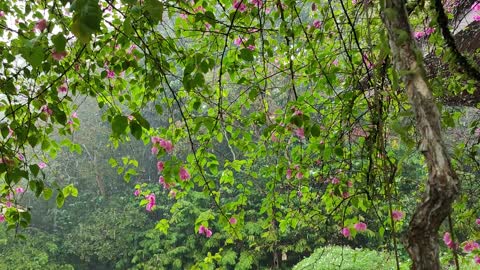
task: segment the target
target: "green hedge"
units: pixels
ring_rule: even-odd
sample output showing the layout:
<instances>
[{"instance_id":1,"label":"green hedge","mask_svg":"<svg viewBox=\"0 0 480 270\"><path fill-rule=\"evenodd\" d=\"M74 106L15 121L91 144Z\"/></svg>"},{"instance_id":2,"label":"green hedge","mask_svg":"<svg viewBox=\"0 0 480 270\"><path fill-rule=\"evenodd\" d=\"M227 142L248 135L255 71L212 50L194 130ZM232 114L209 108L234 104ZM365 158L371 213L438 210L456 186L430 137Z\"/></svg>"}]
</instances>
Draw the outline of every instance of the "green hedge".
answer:
<instances>
[{"instance_id":1,"label":"green hedge","mask_svg":"<svg viewBox=\"0 0 480 270\"><path fill-rule=\"evenodd\" d=\"M365 249L351 249L350 247L334 246L329 246L317 249L310 257L306 258L297 264L293 269L296 270L366 270L371 269L380 270L396 269L395 256L385 252L381 252ZM407 264L402 267L403 268L408 269Z\"/></svg>"}]
</instances>

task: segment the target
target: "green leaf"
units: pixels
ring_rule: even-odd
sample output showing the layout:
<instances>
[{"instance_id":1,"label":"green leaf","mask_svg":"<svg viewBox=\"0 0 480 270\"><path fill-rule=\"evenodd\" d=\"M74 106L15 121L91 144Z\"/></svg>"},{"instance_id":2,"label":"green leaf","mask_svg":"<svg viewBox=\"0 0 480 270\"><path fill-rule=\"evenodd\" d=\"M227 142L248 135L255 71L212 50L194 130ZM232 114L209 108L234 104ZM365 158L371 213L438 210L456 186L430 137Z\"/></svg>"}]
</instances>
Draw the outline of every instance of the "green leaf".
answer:
<instances>
[{"instance_id":1,"label":"green leaf","mask_svg":"<svg viewBox=\"0 0 480 270\"><path fill-rule=\"evenodd\" d=\"M49 200L53 194L53 193L52 189L48 188L45 188L43 192L43 196L45 200Z\"/></svg>"},{"instance_id":2,"label":"green leaf","mask_svg":"<svg viewBox=\"0 0 480 270\"><path fill-rule=\"evenodd\" d=\"M29 165L29 168L32 173L35 177L38 175L39 171L39 166L36 164L31 164L33 165Z\"/></svg>"},{"instance_id":3,"label":"green leaf","mask_svg":"<svg viewBox=\"0 0 480 270\"><path fill-rule=\"evenodd\" d=\"M144 9L147 15L148 15L152 18L157 22L162 21L163 11L163 4L158 0L145 0L144 5Z\"/></svg>"},{"instance_id":4,"label":"green leaf","mask_svg":"<svg viewBox=\"0 0 480 270\"><path fill-rule=\"evenodd\" d=\"M57 35L52 36L52 41L54 45L56 53L57 52L61 52L65 51L65 49L67 41L63 34L61 33L55 34Z\"/></svg>"},{"instance_id":5,"label":"green leaf","mask_svg":"<svg viewBox=\"0 0 480 270\"><path fill-rule=\"evenodd\" d=\"M150 124L140 113L136 112L131 115L134 116L135 120L139 121L138 122L143 128L148 129L150 128Z\"/></svg>"},{"instance_id":6,"label":"green leaf","mask_svg":"<svg viewBox=\"0 0 480 270\"><path fill-rule=\"evenodd\" d=\"M72 5L71 9L74 13L72 21L72 32L81 42L86 43L90 42L91 35L100 30L100 23L102 19L102 12L98 0L75 0Z\"/></svg>"},{"instance_id":7,"label":"green leaf","mask_svg":"<svg viewBox=\"0 0 480 270\"><path fill-rule=\"evenodd\" d=\"M136 139L140 140L142 135L142 128L136 121L132 121L130 124L130 127L131 133Z\"/></svg>"},{"instance_id":8,"label":"green leaf","mask_svg":"<svg viewBox=\"0 0 480 270\"><path fill-rule=\"evenodd\" d=\"M65 199L65 198L64 194L60 191L59 191L56 198L56 204L58 208L61 208L63 206Z\"/></svg>"},{"instance_id":9,"label":"green leaf","mask_svg":"<svg viewBox=\"0 0 480 270\"><path fill-rule=\"evenodd\" d=\"M113 118L112 123L112 128L113 134L118 136L119 135L124 133L128 125L128 118L122 115L117 115Z\"/></svg>"},{"instance_id":10,"label":"green leaf","mask_svg":"<svg viewBox=\"0 0 480 270\"><path fill-rule=\"evenodd\" d=\"M247 61L253 61L254 59L253 54L251 50L247 49L246 50L245 48L240 50L240 54L239 57L244 60Z\"/></svg>"},{"instance_id":11,"label":"green leaf","mask_svg":"<svg viewBox=\"0 0 480 270\"><path fill-rule=\"evenodd\" d=\"M317 124L313 125L312 125L311 129L310 132L311 130L311 135L314 137L319 137L320 135L320 129L319 125L315 125Z\"/></svg>"},{"instance_id":12,"label":"green leaf","mask_svg":"<svg viewBox=\"0 0 480 270\"><path fill-rule=\"evenodd\" d=\"M31 66L35 68L39 67L42 63L45 56L44 52L44 48L41 46L33 46L33 47L22 50L22 56Z\"/></svg>"},{"instance_id":13,"label":"green leaf","mask_svg":"<svg viewBox=\"0 0 480 270\"><path fill-rule=\"evenodd\" d=\"M158 230L166 235L168 233L169 225L168 220L166 219L162 219L156 224L155 229Z\"/></svg>"}]
</instances>

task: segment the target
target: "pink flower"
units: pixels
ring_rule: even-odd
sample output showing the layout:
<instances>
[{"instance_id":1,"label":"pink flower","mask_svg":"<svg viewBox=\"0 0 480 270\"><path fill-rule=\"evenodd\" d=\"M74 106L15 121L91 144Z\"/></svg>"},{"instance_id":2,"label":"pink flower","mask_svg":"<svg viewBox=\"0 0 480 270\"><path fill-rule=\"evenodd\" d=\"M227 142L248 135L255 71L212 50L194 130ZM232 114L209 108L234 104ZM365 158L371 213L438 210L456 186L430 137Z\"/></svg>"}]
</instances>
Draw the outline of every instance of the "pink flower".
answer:
<instances>
[{"instance_id":1,"label":"pink flower","mask_svg":"<svg viewBox=\"0 0 480 270\"><path fill-rule=\"evenodd\" d=\"M335 59L332 63L333 65L338 66L339 64L339 63L338 59Z\"/></svg>"},{"instance_id":2,"label":"pink flower","mask_svg":"<svg viewBox=\"0 0 480 270\"><path fill-rule=\"evenodd\" d=\"M370 69L374 66L373 65L370 61L367 55L365 54L363 54L362 59L362 61L366 64L368 69Z\"/></svg>"},{"instance_id":3,"label":"pink flower","mask_svg":"<svg viewBox=\"0 0 480 270\"><path fill-rule=\"evenodd\" d=\"M465 245L464 247L464 251L467 253L469 253L476 249L478 249L480 246L477 242L472 241L468 241Z\"/></svg>"},{"instance_id":4,"label":"pink flower","mask_svg":"<svg viewBox=\"0 0 480 270\"><path fill-rule=\"evenodd\" d=\"M471 6L471 10L474 11L480 11L480 2L476 1L478 2L476 2Z\"/></svg>"},{"instance_id":5,"label":"pink flower","mask_svg":"<svg viewBox=\"0 0 480 270\"><path fill-rule=\"evenodd\" d=\"M151 137L151 141L153 144L160 143L160 142L162 139L157 136L153 136L155 137Z\"/></svg>"},{"instance_id":6,"label":"pink flower","mask_svg":"<svg viewBox=\"0 0 480 270\"><path fill-rule=\"evenodd\" d=\"M209 229L207 229L205 233L206 237L209 238L212 236L212 231Z\"/></svg>"},{"instance_id":7,"label":"pink flower","mask_svg":"<svg viewBox=\"0 0 480 270\"><path fill-rule=\"evenodd\" d=\"M435 28L429 27L425 29L425 35L429 36L430 35L435 32Z\"/></svg>"},{"instance_id":8,"label":"pink flower","mask_svg":"<svg viewBox=\"0 0 480 270\"><path fill-rule=\"evenodd\" d=\"M67 84L62 84L57 90L58 92L63 94L67 93L68 89L66 85Z\"/></svg>"},{"instance_id":9,"label":"pink flower","mask_svg":"<svg viewBox=\"0 0 480 270\"><path fill-rule=\"evenodd\" d=\"M392 213L392 217L394 221L400 221L404 216L404 212L403 212L399 210L393 210Z\"/></svg>"},{"instance_id":10,"label":"pink flower","mask_svg":"<svg viewBox=\"0 0 480 270\"><path fill-rule=\"evenodd\" d=\"M449 232L446 232L443 237L443 240L446 245L451 249L454 249L456 246L456 244L452 241L451 236Z\"/></svg>"},{"instance_id":11,"label":"pink flower","mask_svg":"<svg viewBox=\"0 0 480 270\"><path fill-rule=\"evenodd\" d=\"M137 48L135 44L132 44L129 49L128 48L127 54L132 54L133 51Z\"/></svg>"},{"instance_id":12,"label":"pink flower","mask_svg":"<svg viewBox=\"0 0 480 270\"><path fill-rule=\"evenodd\" d=\"M234 43L233 41L234 45L239 46L242 44L243 40L241 37L237 37L234 41Z\"/></svg>"},{"instance_id":13,"label":"pink flower","mask_svg":"<svg viewBox=\"0 0 480 270\"><path fill-rule=\"evenodd\" d=\"M146 210L148 211L152 211L152 210L155 205L156 200L155 195L156 194L152 193L148 195L147 194L146 198L148 201L147 205L146 206Z\"/></svg>"},{"instance_id":14,"label":"pink flower","mask_svg":"<svg viewBox=\"0 0 480 270\"><path fill-rule=\"evenodd\" d=\"M344 191L342 194L342 198L346 199L350 197L350 195L348 191Z\"/></svg>"},{"instance_id":15,"label":"pink flower","mask_svg":"<svg viewBox=\"0 0 480 270\"><path fill-rule=\"evenodd\" d=\"M17 194L20 194L24 192L25 191L24 188L20 187L17 187L15 190Z\"/></svg>"},{"instance_id":16,"label":"pink flower","mask_svg":"<svg viewBox=\"0 0 480 270\"><path fill-rule=\"evenodd\" d=\"M158 161L157 164L157 170L160 172L164 170L164 163L162 161Z\"/></svg>"},{"instance_id":17,"label":"pink flower","mask_svg":"<svg viewBox=\"0 0 480 270\"><path fill-rule=\"evenodd\" d=\"M75 119L79 117L78 116L77 112L73 112L71 116L71 117Z\"/></svg>"},{"instance_id":18,"label":"pink flower","mask_svg":"<svg viewBox=\"0 0 480 270\"><path fill-rule=\"evenodd\" d=\"M190 177L190 176L187 170L183 167L181 169L180 167L179 175L181 180L185 181L189 179Z\"/></svg>"},{"instance_id":19,"label":"pink flower","mask_svg":"<svg viewBox=\"0 0 480 270\"><path fill-rule=\"evenodd\" d=\"M263 4L262 0L250 0L249 2L254 5L258 7L261 7Z\"/></svg>"},{"instance_id":20,"label":"pink flower","mask_svg":"<svg viewBox=\"0 0 480 270\"><path fill-rule=\"evenodd\" d=\"M7 201L5 204L6 207L8 208L12 207L12 202L11 201Z\"/></svg>"},{"instance_id":21,"label":"pink flower","mask_svg":"<svg viewBox=\"0 0 480 270\"><path fill-rule=\"evenodd\" d=\"M302 172L297 172L296 177L298 179L302 179L303 177L304 176Z\"/></svg>"},{"instance_id":22,"label":"pink flower","mask_svg":"<svg viewBox=\"0 0 480 270\"><path fill-rule=\"evenodd\" d=\"M159 184L161 184L162 185L164 189L168 189L170 188L170 184L166 183L165 180L164 176L160 176L159 179Z\"/></svg>"},{"instance_id":23,"label":"pink flower","mask_svg":"<svg viewBox=\"0 0 480 270\"><path fill-rule=\"evenodd\" d=\"M304 139L305 137L304 133L304 129L303 128L299 128L295 130L295 135L301 139Z\"/></svg>"},{"instance_id":24,"label":"pink flower","mask_svg":"<svg viewBox=\"0 0 480 270\"><path fill-rule=\"evenodd\" d=\"M475 15L473 18L473 20L477 22L480 21L480 15Z\"/></svg>"},{"instance_id":25,"label":"pink flower","mask_svg":"<svg viewBox=\"0 0 480 270\"><path fill-rule=\"evenodd\" d=\"M0 18L3 18L5 15L4 11L0 10Z\"/></svg>"},{"instance_id":26,"label":"pink flower","mask_svg":"<svg viewBox=\"0 0 480 270\"><path fill-rule=\"evenodd\" d=\"M198 7L194 9L195 14L196 13L199 12L200 13L204 13L205 12L205 8L202 6L198 6Z\"/></svg>"},{"instance_id":27,"label":"pink flower","mask_svg":"<svg viewBox=\"0 0 480 270\"><path fill-rule=\"evenodd\" d=\"M235 225L237 223L237 219L233 217L232 216L229 220L229 223L233 225Z\"/></svg>"},{"instance_id":28,"label":"pink flower","mask_svg":"<svg viewBox=\"0 0 480 270\"><path fill-rule=\"evenodd\" d=\"M134 194L135 197L139 196L141 192L139 189L135 189Z\"/></svg>"},{"instance_id":29,"label":"pink flower","mask_svg":"<svg viewBox=\"0 0 480 270\"><path fill-rule=\"evenodd\" d=\"M353 187L353 183L351 181L347 181L347 186L349 187Z\"/></svg>"},{"instance_id":30,"label":"pink flower","mask_svg":"<svg viewBox=\"0 0 480 270\"><path fill-rule=\"evenodd\" d=\"M53 51L52 54L52 58L57 61L61 61L63 58L67 56L67 52L65 51L59 52Z\"/></svg>"},{"instance_id":31,"label":"pink flower","mask_svg":"<svg viewBox=\"0 0 480 270\"><path fill-rule=\"evenodd\" d=\"M5 221L5 216L2 214L0 214L0 223L6 222Z\"/></svg>"},{"instance_id":32,"label":"pink flower","mask_svg":"<svg viewBox=\"0 0 480 270\"><path fill-rule=\"evenodd\" d=\"M313 25L314 27L318 29L322 26L322 22L318 20L314 20Z\"/></svg>"},{"instance_id":33,"label":"pink flower","mask_svg":"<svg viewBox=\"0 0 480 270\"><path fill-rule=\"evenodd\" d=\"M53 112L50 108L49 109L47 105L43 105L41 108L41 111L51 116L53 113Z\"/></svg>"},{"instance_id":34,"label":"pink flower","mask_svg":"<svg viewBox=\"0 0 480 270\"><path fill-rule=\"evenodd\" d=\"M475 254L474 261L476 264L480 264L480 258L477 254L476 256Z\"/></svg>"},{"instance_id":35,"label":"pink flower","mask_svg":"<svg viewBox=\"0 0 480 270\"><path fill-rule=\"evenodd\" d=\"M425 36L425 32L423 31L415 31L414 34L413 33L415 39L420 39L424 37Z\"/></svg>"},{"instance_id":36,"label":"pink flower","mask_svg":"<svg viewBox=\"0 0 480 270\"><path fill-rule=\"evenodd\" d=\"M171 153L173 150L173 145L171 141L167 140L160 139L159 145L168 153Z\"/></svg>"},{"instance_id":37,"label":"pink flower","mask_svg":"<svg viewBox=\"0 0 480 270\"><path fill-rule=\"evenodd\" d=\"M334 177L333 177L331 181L332 184L339 184L340 182L340 180L338 178Z\"/></svg>"},{"instance_id":38,"label":"pink flower","mask_svg":"<svg viewBox=\"0 0 480 270\"><path fill-rule=\"evenodd\" d=\"M252 51L256 50L255 49L255 45L248 45L247 49L251 50Z\"/></svg>"},{"instance_id":39,"label":"pink flower","mask_svg":"<svg viewBox=\"0 0 480 270\"><path fill-rule=\"evenodd\" d=\"M211 24L207 23L205 23L205 26L206 30L210 30L211 26Z\"/></svg>"},{"instance_id":40,"label":"pink flower","mask_svg":"<svg viewBox=\"0 0 480 270\"><path fill-rule=\"evenodd\" d=\"M40 169L45 169L43 168L47 167L47 164L44 162L40 162L37 164Z\"/></svg>"},{"instance_id":41,"label":"pink flower","mask_svg":"<svg viewBox=\"0 0 480 270\"><path fill-rule=\"evenodd\" d=\"M354 227L357 231L362 232L367 230L367 226L366 224L362 222L359 222L355 224Z\"/></svg>"},{"instance_id":42,"label":"pink flower","mask_svg":"<svg viewBox=\"0 0 480 270\"><path fill-rule=\"evenodd\" d=\"M295 107L290 108L294 111L293 115L296 116L304 115L303 114L303 112Z\"/></svg>"},{"instance_id":43,"label":"pink flower","mask_svg":"<svg viewBox=\"0 0 480 270\"><path fill-rule=\"evenodd\" d=\"M476 224L480 226L480 218L477 218L476 220Z\"/></svg>"},{"instance_id":44,"label":"pink flower","mask_svg":"<svg viewBox=\"0 0 480 270\"><path fill-rule=\"evenodd\" d=\"M341 232L343 236L347 238L350 237L351 233L350 235L350 230L346 227L345 227L341 229Z\"/></svg>"},{"instance_id":45,"label":"pink flower","mask_svg":"<svg viewBox=\"0 0 480 270\"><path fill-rule=\"evenodd\" d=\"M115 72L109 69L107 69L107 73L106 78L111 79L115 78Z\"/></svg>"},{"instance_id":46,"label":"pink flower","mask_svg":"<svg viewBox=\"0 0 480 270\"><path fill-rule=\"evenodd\" d=\"M18 153L18 158L20 161L24 161L25 159L24 155L22 153Z\"/></svg>"},{"instance_id":47,"label":"pink flower","mask_svg":"<svg viewBox=\"0 0 480 270\"><path fill-rule=\"evenodd\" d=\"M154 145L151 149L152 156L153 155L157 155L159 151L160 150L156 147Z\"/></svg>"},{"instance_id":48,"label":"pink flower","mask_svg":"<svg viewBox=\"0 0 480 270\"><path fill-rule=\"evenodd\" d=\"M39 31L42 32L47 28L47 21L44 19L40 19L42 20L37 21L35 25L34 29Z\"/></svg>"},{"instance_id":49,"label":"pink flower","mask_svg":"<svg viewBox=\"0 0 480 270\"><path fill-rule=\"evenodd\" d=\"M198 230L198 233L201 234L206 234L204 233L208 230L205 226L201 225L200 226Z\"/></svg>"},{"instance_id":50,"label":"pink flower","mask_svg":"<svg viewBox=\"0 0 480 270\"><path fill-rule=\"evenodd\" d=\"M185 20L188 18L188 15L183 13L182 13L178 16L181 16L179 17Z\"/></svg>"},{"instance_id":51,"label":"pink flower","mask_svg":"<svg viewBox=\"0 0 480 270\"><path fill-rule=\"evenodd\" d=\"M236 0L234 0L233 3L233 7L242 13L246 11L247 7L246 6L243 2L243 0L242 0L239 2Z\"/></svg>"},{"instance_id":52,"label":"pink flower","mask_svg":"<svg viewBox=\"0 0 480 270\"><path fill-rule=\"evenodd\" d=\"M173 198L175 198L177 194L178 193L174 190L172 190L169 192L169 196Z\"/></svg>"},{"instance_id":53,"label":"pink flower","mask_svg":"<svg viewBox=\"0 0 480 270\"><path fill-rule=\"evenodd\" d=\"M291 179L292 177L292 171L289 167L289 169L287 169L286 173L286 177L287 179Z\"/></svg>"}]
</instances>

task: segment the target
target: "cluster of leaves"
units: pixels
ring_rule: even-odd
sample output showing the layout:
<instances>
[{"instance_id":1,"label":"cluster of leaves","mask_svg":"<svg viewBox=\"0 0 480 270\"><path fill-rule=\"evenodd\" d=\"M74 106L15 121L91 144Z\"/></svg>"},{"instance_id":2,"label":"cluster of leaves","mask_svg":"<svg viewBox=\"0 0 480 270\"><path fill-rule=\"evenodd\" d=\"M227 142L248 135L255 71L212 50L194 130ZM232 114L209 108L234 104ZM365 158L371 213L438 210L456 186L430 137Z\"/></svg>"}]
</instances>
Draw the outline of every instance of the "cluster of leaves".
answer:
<instances>
[{"instance_id":1,"label":"cluster of leaves","mask_svg":"<svg viewBox=\"0 0 480 270\"><path fill-rule=\"evenodd\" d=\"M95 210L85 226L72 229L85 238L68 248L85 262L106 260L120 268L133 263L150 267L162 263L164 267L186 268L186 262L199 267L236 265L244 270L257 264L269 264L278 267L284 254L294 258L325 241L319 232L331 235L330 243L366 244L366 237L372 237L371 246L393 239L404 224L391 221L392 209L410 210L416 202L410 195L426 177L417 156L412 156L415 143L411 112L404 95L399 95L398 75L390 62L388 41L377 17L380 7L371 1L308 2L238 1L104 1L92 0L51 1L39 4L21 1L1 2L0 35L4 36L1 67L5 77L0 78L3 91L0 130L2 135L0 173L3 180L0 187L2 200L14 195L14 203L22 197L13 191L20 185L27 186L38 197L42 195L48 200L55 193L57 206L63 206L66 196L77 196L77 188L64 178L75 179L67 167L74 159L51 169L60 180L46 181L43 168L47 161L56 157L63 146L91 161L84 180L94 183L103 199L114 187L104 185L104 168L97 164L95 147L81 146L92 137L92 130L77 141L73 139L80 126L77 115L79 99L87 96L96 99L102 119L110 123L111 145L124 151L125 158L110 161L126 181L136 180L144 195L157 194L156 231L147 232L139 250L120 254L120 250L109 246L119 231L136 239L137 220L123 221L129 218L143 220L129 208L122 208L117 227L105 234L109 214L115 207ZM30 214L19 207L9 207L5 215L9 228L28 225ZM153 164L158 160L165 161L167 181L176 195L171 196L152 180L159 176ZM153 135L174 143L174 151L149 154ZM427 39L435 54L442 54L440 34L434 31ZM134 154L119 145L133 139L143 142ZM431 18L431 12L412 14L414 27ZM213 236L207 240L196 235L201 225L213 229ZM445 126L453 126L461 116L443 112ZM181 181L178 175L183 165L192 175L188 181ZM340 232L342 228L350 229L355 240L344 239ZM360 221L369 225L365 232L353 229ZM119 241L118 248L126 248L132 241ZM316 231L313 238L300 237ZM139 202L142 206L148 202L142 197ZM472 146L474 161L478 151ZM163 249L165 256L156 253Z\"/></svg>"}]
</instances>

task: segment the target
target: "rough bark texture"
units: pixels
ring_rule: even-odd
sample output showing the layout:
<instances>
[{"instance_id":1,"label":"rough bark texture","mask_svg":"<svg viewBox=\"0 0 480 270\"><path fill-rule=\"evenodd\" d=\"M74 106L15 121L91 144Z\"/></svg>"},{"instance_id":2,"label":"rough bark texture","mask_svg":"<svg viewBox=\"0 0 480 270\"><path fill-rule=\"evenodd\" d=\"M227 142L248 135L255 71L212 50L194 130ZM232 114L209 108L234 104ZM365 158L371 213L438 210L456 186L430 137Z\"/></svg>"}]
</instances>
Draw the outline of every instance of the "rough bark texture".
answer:
<instances>
[{"instance_id":1,"label":"rough bark texture","mask_svg":"<svg viewBox=\"0 0 480 270\"><path fill-rule=\"evenodd\" d=\"M395 67L402 76L411 105L415 112L417 128L421 138L420 149L425 157L428 168L429 175L423 200L417 207L410 223L406 239L406 248L413 262L412 269L421 270L440 270L438 235L439 227L451 211L451 206L458 193L459 181L451 165L441 134L440 115L427 80L425 70L422 64L423 58L421 51L417 48L412 36L404 0L383 0L382 20L387 29Z\"/></svg>"}]
</instances>

